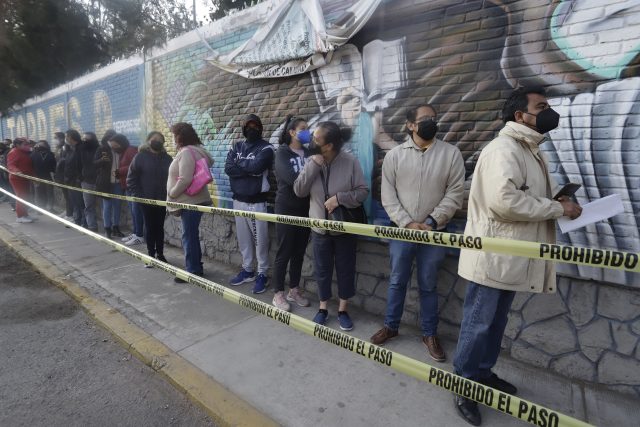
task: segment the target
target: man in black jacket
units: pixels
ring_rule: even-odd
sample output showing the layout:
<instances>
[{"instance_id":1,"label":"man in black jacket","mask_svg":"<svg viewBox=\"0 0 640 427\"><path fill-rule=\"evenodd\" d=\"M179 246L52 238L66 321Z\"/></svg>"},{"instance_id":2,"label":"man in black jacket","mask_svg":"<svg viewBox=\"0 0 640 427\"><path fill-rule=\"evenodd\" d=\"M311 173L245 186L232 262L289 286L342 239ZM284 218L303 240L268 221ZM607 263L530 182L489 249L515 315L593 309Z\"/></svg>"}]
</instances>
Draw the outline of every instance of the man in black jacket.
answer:
<instances>
[{"instance_id":1,"label":"man in black jacket","mask_svg":"<svg viewBox=\"0 0 640 427\"><path fill-rule=\"evenodd\" d=\"M99 145L96 134L92 132L85 132L82 137L82 142L79 147L80 152L81 184L82 189L96 190L96 183L97 171L94 162L95 153ZM85 208L84 212L88 228L93 231L98 231L96 215L96 196L88 193L82 193Z\"/></svg>"},{"instance_id":2,"label":"man in black jacket","mask_svg":"<svg viewBox=\"0 0 640 427\"><path fill-rule=\"evenodd\" d=\"M74 129L69 129L66 133L66 142L69 146L69 151L65 157L64 168L64 184L79 188L82 180L80 152L81 137L78 131ZM86 221L84 213L84 203L82 193L78 191L69 190L69 196L73 212L73 219L76 224L86 226Z\"/></svg>"},{"instance_id":3,"label":"man in black jacket","mask_svg":"<svg viewBox=\"0 0 640 427\"><path fill-rule=\"evenodd\" d=\"M233 209L254 212L267 212L266 204L269 187L268 175L273 163L274 155L274 150L272 145L262 139L263 127L261 120L257 115L249 114L243 122L242 131L246 139L234 144L228 154L225 165L225 173L229 176L231 189L233 193ZM242 271L229 282L234 286L256 280L253 291L257 294L265 291L267 286L268 257L269 243L267 222L236 216L236 232L239 246L243 260ZM257 255L258 264L258 276L254 274L254 261Z\"/></svg>"}]
</instances>

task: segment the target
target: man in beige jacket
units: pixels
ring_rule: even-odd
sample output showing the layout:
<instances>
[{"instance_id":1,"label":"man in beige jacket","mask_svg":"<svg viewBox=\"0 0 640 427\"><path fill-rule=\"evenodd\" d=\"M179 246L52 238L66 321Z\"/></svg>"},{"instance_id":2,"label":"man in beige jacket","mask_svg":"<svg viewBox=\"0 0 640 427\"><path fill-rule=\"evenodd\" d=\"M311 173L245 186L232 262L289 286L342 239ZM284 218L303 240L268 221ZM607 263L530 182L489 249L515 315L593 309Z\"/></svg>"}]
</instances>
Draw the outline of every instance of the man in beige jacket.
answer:
<instances>
[{"instance_id":1,"label":"man in beige jacket","mask_svg":"<svg viewBox=\"0 0 640 427\"><path fill-rule=\"evenodd\" d=\"M538 146L545 140L544 134L557 127L560 116L548 105L544 90L540 88L519 88L514 91L504 104L502 115L505 125L497 137L484 148L476 166L469 196L468 215L465 235L553 243L555 239L555 220L564 215L573 219L580 215L582 209L566 197L556 201L552 199L555 186L549 174L547 162ZM517 390L515 386L499 378L491 370L497 361L509 310L516 291L540 292L555 292L555 270L552 262L494 253L462 249L459 262L459 275L469 281L464 302L462 323L454 361L454 368L457 374L510 394L515 394ZM477 403L463 396L455 396L455 403L459 413L469 424L480 425L481 418Z\"/></svg>"}]
</instances>

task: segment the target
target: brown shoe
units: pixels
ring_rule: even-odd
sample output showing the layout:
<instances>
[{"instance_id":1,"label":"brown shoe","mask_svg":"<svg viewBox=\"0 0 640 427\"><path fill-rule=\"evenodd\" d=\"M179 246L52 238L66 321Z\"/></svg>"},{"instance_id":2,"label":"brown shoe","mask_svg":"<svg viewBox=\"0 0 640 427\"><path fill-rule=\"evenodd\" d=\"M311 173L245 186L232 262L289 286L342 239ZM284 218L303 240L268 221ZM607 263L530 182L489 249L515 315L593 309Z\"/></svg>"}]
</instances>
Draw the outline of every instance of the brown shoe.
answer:
<instances>
[{"instance_id":1,"label":"brown shoe","mask_svg":"<svg viewBox=\"0 0 640 427\"><path fill-rule=\"evenodd\" d=\"M370 339L371 343L378 345L382 345L388 340L398 335L398 331L391 329L385 326L375 333Z\"/></svg>"},{"instance_id":2,"label":"brown shoe","mask_svg":"<svg viewBox=\"0 0 640 427\"><path fill-rule=\"evenodd\" d=\"M422 339L423 342L427 348L429 354L435 361L440 362L444 362L446 359L445 353L439 342L438 336L423 336Z\"/></svg>"}]
</instances>

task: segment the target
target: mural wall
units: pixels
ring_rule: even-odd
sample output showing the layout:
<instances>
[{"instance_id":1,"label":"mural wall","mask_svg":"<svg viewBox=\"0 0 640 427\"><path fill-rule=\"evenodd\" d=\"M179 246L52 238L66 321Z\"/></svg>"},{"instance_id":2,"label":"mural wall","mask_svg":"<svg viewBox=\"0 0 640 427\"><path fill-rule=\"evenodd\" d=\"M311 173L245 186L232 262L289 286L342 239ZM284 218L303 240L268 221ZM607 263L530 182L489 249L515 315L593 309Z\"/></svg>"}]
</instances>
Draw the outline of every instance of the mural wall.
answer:
<instances>
[{"instance_id":1,"label":"mural wall","mask_svg":"<svg viewBox=\"0 0 640 427\"><path fill-rule=\"evenodd\" d=\"M231 144L241 138L240 121L248 112L262 116L268 138L276 145L285 116L290 113L307 118L311 124L330 119L354 130L348 149L358 156L372 191L365 205L374 224L385 224L389 221L380 203L380 172L385 153L405 140L404 119L408 107L429 101L439 112L440 138L459 147L464 157L469 185L478 153L503 125L498 115L509 90L520 85L541 85L547 88L551 104L562 114L560 126L543 146L558 183L575 182L584 185L576 196L582 204L613 193L622 195L625 213L559 238L560 242L640 252L640 0L613 0L605 3L588 0L465 0L461 1L369 0L300 0L300 6L283 11L282 26L268 26L268 17L289 0L273 1L219 21L146 58L146 66L137 66L30 106L2 120L2 135L8 138L24 134L50 138L52 131L73 125L84 130L98 130L111 126L126 132L136 143L144 132L153 128L167 133L172 122L191 121L215 159L211 191L219 206L228 206L231 194L223 163ZM281 67L289 58L268 65L269 73L246 73L262 78L247 78L214 60L243 48L242 57L247 68L263 65L250 62L253 55L248 42L261 35L267 43L300 43L304 49L286 48L281 50L311 53L315 36L326 33L332 36L336 47L315 56L304 64L310 70L295 75L295 67ZM560 272L573 276L640 287L638 275L561 264ZM465 224L463 211L451 229L460 232ZM309 33L290 30L302 18ZM340 41L338 36L355 27L359 30L352 37ZM321 29L313 19L319 15L325 22ZM281 34L288 31L297 37L288 39ZM277 44L267 51L278 53Z\"/></svg>"}]
</instances>

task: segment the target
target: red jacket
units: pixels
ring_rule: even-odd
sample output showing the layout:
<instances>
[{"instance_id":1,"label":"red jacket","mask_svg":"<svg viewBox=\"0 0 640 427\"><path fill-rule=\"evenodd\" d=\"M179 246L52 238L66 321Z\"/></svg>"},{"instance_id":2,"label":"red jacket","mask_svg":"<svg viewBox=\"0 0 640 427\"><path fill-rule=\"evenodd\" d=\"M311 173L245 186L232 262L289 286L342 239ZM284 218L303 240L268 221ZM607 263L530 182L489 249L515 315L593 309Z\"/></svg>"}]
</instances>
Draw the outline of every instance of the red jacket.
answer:
<instances>
[{"instance_id":1,"label":"red jacket","mask_svg":"<svg viewBox=\"0 0 640 427\"><path fill-rule=\"evenodd\" d=\"M138 150L136 147L128 146L122 154L121 152L119 159L118 178L120 182L122 189L126 189L126 183L129 167Z\"/></svg>"},{"instance_id":2,"label":"red jacket","mask_svg":"<svg viewBox=\"0 0 640 427\"><path fill-rule=\"evenodd\" d=\"M16 172L28 175L34 175L33 165L31 160L30 153L22 150L18 148L14 148L7 154L7 168L12 172ZM10 180L23 180L27 181L26 179L18 177L14 175L10 175Z\"/></svg>"}]
</instances>

